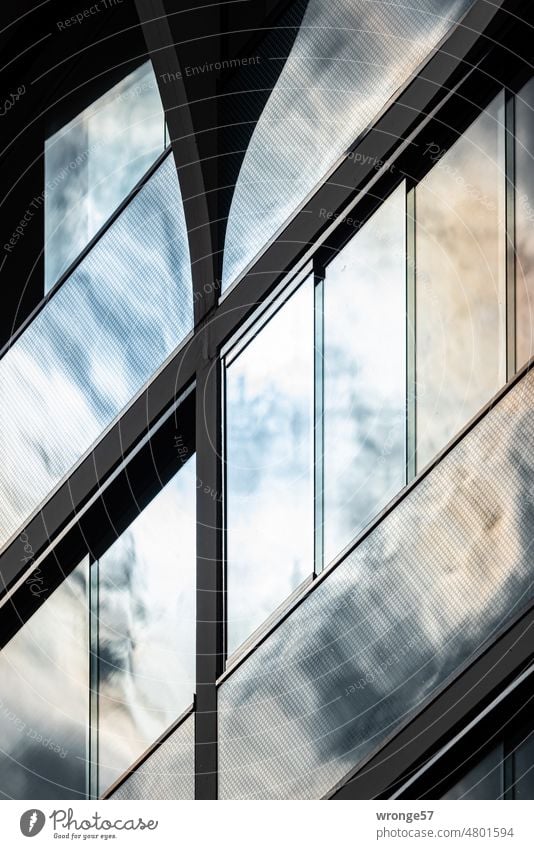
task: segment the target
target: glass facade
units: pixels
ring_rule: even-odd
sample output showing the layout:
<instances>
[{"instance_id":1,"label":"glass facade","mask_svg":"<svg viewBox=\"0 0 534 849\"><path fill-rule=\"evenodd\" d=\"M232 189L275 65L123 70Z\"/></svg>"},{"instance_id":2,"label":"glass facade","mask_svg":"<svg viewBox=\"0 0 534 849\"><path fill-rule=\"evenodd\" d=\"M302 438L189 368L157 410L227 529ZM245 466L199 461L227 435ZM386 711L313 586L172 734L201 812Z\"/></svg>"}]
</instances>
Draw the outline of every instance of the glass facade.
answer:
<instances>
[{"instance_id":1,"label":"glass facade","mask_svg":"<svg viewBox=\"0 0 534 849\"><path fill-rule=\"evenodd\" d=\"M326 563L333 559L404 485L406 476L405 444L406 424L406 330L405 187L403 183L326 268L324 289L324 546Z\"/></svg>"},{"instance_id":2,"label":"glass facade","mask_svg":"<svg viewBox=\"0 0 534 849\"><path fill-rule=\"evenodd\" d=\"M165 147L165 122L156 79L150 62L146 62L126 77L45 142L45 291L49 290L146 172Z\"/></svg>"},{"instance_id":3,"label":"glass facade","mask_svg":"<svg viewBox=\"0 0 534 849\"><path fill-rule=\"evenodd\" d=\"M196 572L195 461L190 459L103 556L99 561L98 620L98 724L99 794L103 793L176 719L192 703L195 686L195 578Z\"/></svg>"},{"instance_id":4,"label":"glass facade","mask_svg":"<svg viewBox=\"0 0 534 849\"><path fill-rule=\"evenodd\" d=\"M313 574L313 328L313 281L308 278L226 369L227 509L227 529L228 648L230 654L282 603L302 581Z\"/></svg>"},{"instance_id":5,"label":"glass facade","mask_svg":"<svg viewBox=\"0 0 534 849\"><path fill-rule=\"evenodd\" d=\"M0 798L7 799L81 799L87 795L88 771L89 676L89 577L88 560L84 560L47 599L22 628L0 652ZM42 575L31 586L46 594L46 578Z\"/></svg>"},{"instance_id":6,"label":"glass facade","mask_svg":"<svg viewBox=\"0 0 534 849\"><path fill-rule=\"evenodd\" d=\"M187 234L175 166L170 155L0 360L0 546L4 544L57 485L186 336L193 325L192 287Z\"/></svg>"}]
</instances>

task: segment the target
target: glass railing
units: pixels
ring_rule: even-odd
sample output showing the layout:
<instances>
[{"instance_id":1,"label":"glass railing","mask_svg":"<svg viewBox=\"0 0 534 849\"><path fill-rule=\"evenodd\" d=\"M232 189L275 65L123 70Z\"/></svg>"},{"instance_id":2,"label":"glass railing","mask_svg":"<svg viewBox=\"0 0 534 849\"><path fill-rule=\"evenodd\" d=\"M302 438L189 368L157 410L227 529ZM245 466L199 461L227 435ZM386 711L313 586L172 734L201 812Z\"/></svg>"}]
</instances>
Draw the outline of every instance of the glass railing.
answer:
<instances>
[{"instance_id":1,"label":"glass railing","mask_svg":"<svg viewBox=\"0 0 534 849\"><path fill-rule=\"evenodd\" d=\"M534 375L530 371L389 511L246 659L223 679L218 690L219 724L219 792L222 799L311 799L321 797L406 720L531 600L534 569L529 548L534 534L534 470L531 457L534 440Z\"/></svg>"},{"instance_id":2,"label":"glass railing","mask_svg":"<svg viewBox=\"0 0 534 849\"><path fill-rule=\"evenodd\" d=\"M187 234L177 175L172 156L168 155L25 329L0 360L0 405L1 411L0 474L0 546L6 543L85 453L191 330L193 325L192 288Z\"/></svg>"}]
</instances>

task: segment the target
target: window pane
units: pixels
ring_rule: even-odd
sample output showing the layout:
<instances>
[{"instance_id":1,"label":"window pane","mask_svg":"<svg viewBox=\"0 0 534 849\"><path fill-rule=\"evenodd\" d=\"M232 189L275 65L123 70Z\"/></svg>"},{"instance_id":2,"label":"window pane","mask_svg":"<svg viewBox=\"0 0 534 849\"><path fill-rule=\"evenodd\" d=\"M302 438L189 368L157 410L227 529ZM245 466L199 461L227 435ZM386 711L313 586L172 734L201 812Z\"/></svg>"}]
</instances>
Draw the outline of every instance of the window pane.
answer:
<instances>
[{"instance_id":1,"label":"window pane","mask_svg":"<svg viewBox=\"0 0 534 849\"><path fill-rule=\"evenodd\" d=\"M193 311L188 241L176 171L171 155L164 162L8 351L0 360L0 545L4 544L75 464L192 329Z\"/></svg>"},{"instance_id":2,"label":"window pane","mask_svg":"<svg viewBox=\"0 0 534 849\"><path fill-rule=\"evenodd\" d=\"M534 77L521 89L516 98L516 238L516 308L517 324L516 333L517 345L516 350L517 368L521 367L534 353L534 241L533 237L534 225Z\"/></svg>"},{"instance_id":3,"label":"window pane","mask_svg":"<svg viewBox=\"0 0 534 849\"><path fill-rule=\"evenodd\" d=\"M505 317L504 145L503 97L501 93L432 169L416 189L416 253L417 275L416 292L417 468L423 468L500 388L506 380ZM429 145L425 156L440 157L437 145Z\"/></svg>"},{"instance_id":4,"label":"window pane","mask_svg":"<svg viewBox=\"0 0 534 849\"><path fill-rule=\"evenodd\" d=\"M496 800L503 797L503 755L502 744L500 744L488 753L459 780L442 798L448 800Z\"/></svg>"},{"instance_id":5,"label":"window pane","mask_svg":"<svg viewBox=\"0 0 534 849\"><path fill-rule=\"evenodd\" d=\"M229 218L224 261L223 288L231 284L297 208L354 141L376 117L387 102L426 58L435 46L471 5L471 0L413 0L409 3L373 3L368 0L309 0L302 23L279 77L254 131L239 176ZM270 57L282 63L286 57Z\"/></svg>"},{"instance_id":6,"label":"window pane","mask_svg":"<svg viewBox=\"0 0 534 849\"><path fill-rule=\"evenodd\" d=\"M381 207L327 268L325 285L324 414L325 452L325 562L329 561L368 523L405 483L405 429L406 363L405 342L406 311L405 260L405 188L403 184Z\"/></svg>"},{"instance_id":7,"label":"window pane","mask_svg":"<svg viewBox=\"0 0 534 849\"><path fill-rule=\"evenodd\" d=\"M0 797L19 799L78 799L86 797L87 751L89 716L88 563L84 560L51 595L0 653L0 677L2 684L0 696ZM46 584L33 584L41 588Z\"/></svg>"},{"instance_id":8,"label":"window pane","mask_svg":"<svg viewBox=\"0 0 534 849\"><path fill-rule=\"evenodd\" d=\"M227 369L227 528L228 643L230 653L238 647L313 570L313 284L310 278L290 298Z\"/></svg>"},{"instance_id":9,"label":"window pane","mask_svg":"<svg viewBox=\"0 0 534 849\"><path fill-rule=\"evenodd\" d=\"M101 793L154 742L193 701L195 660L195 533L195 464L192 458L161 491L99 561L99 785Z\"/></svg>"},{"instance_id":10,"label":"window pane","mask_svg":"<svg viewBox=\"0 0 534 849\"><path fill-rule=\"evenodd\" d=\"M164 148L164 115L151 62L147 61L45 142L45 291L49 290L140 179Z\"/></svg>"}]
</instances>

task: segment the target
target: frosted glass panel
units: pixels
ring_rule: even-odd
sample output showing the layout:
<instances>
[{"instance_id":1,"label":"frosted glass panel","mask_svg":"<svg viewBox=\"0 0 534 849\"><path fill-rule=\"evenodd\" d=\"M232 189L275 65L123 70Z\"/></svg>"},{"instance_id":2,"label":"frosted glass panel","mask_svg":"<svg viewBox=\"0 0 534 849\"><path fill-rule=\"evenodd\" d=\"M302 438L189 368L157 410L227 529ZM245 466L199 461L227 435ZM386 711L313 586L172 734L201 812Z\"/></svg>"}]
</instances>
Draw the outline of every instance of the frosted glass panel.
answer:
<instances>
[{"instance_id":1,"label":"frosted glass panel","mask_svg":"<svg viewBox=\"0 0 534 849\"><path fill-rule=\"evenodd\" d=\"M428 146L425 155L439 157L436 164L416 189L416 329L417 469L424 467L506 382L505 257L504 198L504 97L501 92L441 159L435 145Z\"/></svg>"},{"instance_id":2,"label":"frosted glass panel","mask_svg":"<svg viewBox=\"0 0 534 849\"><path fill-rule=\"evenodd\" d=\"M99 793L103 792L192 704L195 687L195 576L196 572L195 461L191 458L161 491L99 561Z\"/></svg>"},{"instance_id":3,"label":"frosted glass panel","mask_svg":"<svg viewBox=\"0 0 534 849\"><path fill-rule=\"evenodd\" d=\"M230 653L269 616L313 570L313 286L311 278L290 298L227 369L227 528L228 643Z\"/></svg>"},{"instance_id":4,"label":"frosted glass panel","mask_svg":"<svg viewBox=\"0 0 534 849\"><path fill-rule=\"evenodd\" d=\"M32 513L180 343L193 325L192 290L187 236L176 171L172 157L168 157L0 361L0 546L4 543Z\"/></svg>"},{"instance_id":5,"label":"frosted glass panel","mask_svg":"<svg viewBox=\"0 0 534 849\"><path fill-rule=\"evenodd\" d=\"M48 291L123 200L164 149L164 114L151 62L146 62L107 92L62 129L45 141L45 291Z\"/></svg>"},{"instance_id":6,"label":"frosted glass panel","mask_svg":"<svg viewBox=\"0 0 534 849\"><path fill-rule=\"evenodd\" d=\"M405 246L405 188L403 183L326 268L324 296L325 313L324 380L325 487L324 508L325 562L331 561L405 484L405 431L406 363L405 340L406 313Z\"/></svg>"},{"instance_id":7,"label":"frosted glass panel","mask_svg":"<svg viewBox=\"0 0 534 849\"><path fill-rule=\"evenodd\" d=\"M86 797L87 752L89 713L89 677L88 564L85 560L54 592L11 640L0 653L0 799L81 799Z\"/></svg>"}]
</instances>

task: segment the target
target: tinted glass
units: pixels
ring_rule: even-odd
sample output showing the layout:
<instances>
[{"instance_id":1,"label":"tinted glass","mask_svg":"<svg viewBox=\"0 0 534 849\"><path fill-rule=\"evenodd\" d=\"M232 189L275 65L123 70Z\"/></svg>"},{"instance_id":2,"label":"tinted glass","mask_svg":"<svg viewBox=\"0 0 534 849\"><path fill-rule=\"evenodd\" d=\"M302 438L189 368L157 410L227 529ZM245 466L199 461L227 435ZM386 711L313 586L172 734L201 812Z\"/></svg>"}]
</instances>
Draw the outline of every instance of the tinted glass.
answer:
<instances>
[{"instance_id":1,"label":"tinted glass","mask_svg":"<svg viewBox=\"0 0 534 849\"><path fill-rule=\"evenodd\" d=\"M517 367L520 368L534 353L534 241L532 237L534 230L534 78L520 90L515 100L516 112L516 204L515 208L516 224L516 325L517 344L516 349Z\"/></svg>"},{"instance_id":2,"label":"tinted glass","mask_svg":"<svg viewBox=\"0 0 534 849\"><path fill-rule=\"evenodd\" d=\"M426 58L429 53L471 4L471 0L411 0L410 4L369 2L365 0L309 0L300 28L271 95L254 131L239 176L229 218L224 261L223 288L234 280L304 200L358 136L374 119L387 102ZM286 57L280 55L269 59L283 63Z\"/></svg>"},{"instance_id":3,"label":"tinted glass","mask_svg":"<svg viewBox=\"0 0 534 849\"><path fill-rule=\"evenodd\" d=\"M84 561L51 595L0 653L0 796L4 798L25 799L80 799L86 796L87 755L89 712L89 679L88 564ZM38 573L30 591L46 594L46 577Z\"/></svg>"},{"instance_id":4,"label":"tinted glass","mask_svg":"<svg viewBox=\"0 0 534 849\"><path fill-rule=\"evenodd\" d=\"M324 293L325 315L324 375L325 493L324 515L325 529L325 561L331 560L405 484L406 305L405 264L405 190L403 185L387 200L327 268Z\"/></svg>"},{"instance_id":5,"label":"tinted glass","mask_svg":"<svg viewBox=\"0 0 534 849\"><path fill-rule=\"evenodd\" d=\"M99 757L99 784L101 793L178 718L193 701L195 658L195 496L195 464L192 458L161 491L99 561L99 702L98 725Z\"/></svg>"},{"instance_id":6,"label":"tinted glass","mask_svg":"<svg viewBox=\"0 0 534 849\"><path fill-rule=\"evenodd\" d=\"M506 380L505 309L504 148L504 97L501 93L476 120L448 152L442 158L438 145L428 145L423 155L436 158L436 164L416 189L416 293L417 469L424 467L497 391Z\"/></svg>"},{"instance_id":7,"label":"tinted glass","mask_svg":"<svg viewBox=\"0 0 534 849\"><path fill-rule=\"evenodd\" d=\"M175 166L170 155L0 361L0 546L16 531L174 350L192 327L192 295L188 243Z\"/></svg>"},{"instance_id":8,"label":"tinted glass","mask_svg":"<svg viewBox=\"0 0 534 849\"><path fill-rule=\"evenodd\" d=\"M228 643L230 653L261 624L313 570L313 286L311 278L299 288L269 321L227 369L227 528Z\"/></svg>"},{"instance_id":9,"label":"tinted glass","mask_svg":"<svg viewBox=\"0 0 534 849\"><path fill-rule=\"evenodd\" d=\"M125 78L59 131L45 141L45 291L49 289L100 228L164 149L164 115L151 62L147 62Z\"/></svg>"}]
</instances>

